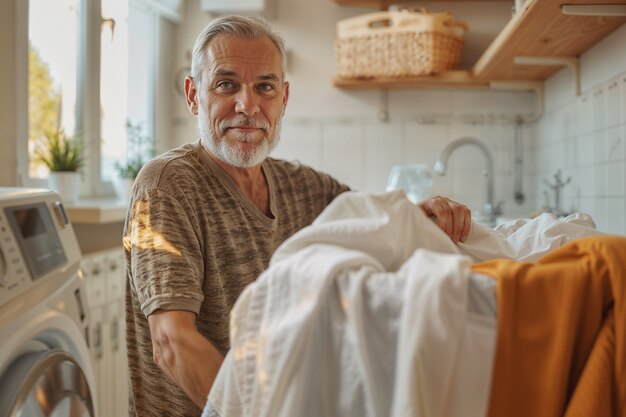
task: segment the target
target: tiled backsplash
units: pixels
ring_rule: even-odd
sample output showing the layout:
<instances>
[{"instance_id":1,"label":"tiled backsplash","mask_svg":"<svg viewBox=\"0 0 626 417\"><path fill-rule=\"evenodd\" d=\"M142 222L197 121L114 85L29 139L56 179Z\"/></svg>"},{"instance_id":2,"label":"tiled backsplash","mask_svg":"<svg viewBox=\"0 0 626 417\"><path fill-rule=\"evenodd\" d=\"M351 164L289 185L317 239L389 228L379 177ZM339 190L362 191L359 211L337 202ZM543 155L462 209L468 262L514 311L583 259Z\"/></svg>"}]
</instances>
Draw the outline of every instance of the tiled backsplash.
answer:
<instances>
[{"instance_id":1,"label":"tiled backsplash","mask_svg":"<svg viewBox=\"0 0 626 417\"><path fill-rule=\"evenodd\" d=\"M361 118L285 119L283 126L281 142L273 155L285 159L295 159L331 174L355 189L371 192L383 192L390 169L397 164L425 164L431 167L446 144L463 136L472 136L486 142L494 159L496 201L504 201L504 212L510 216L525 216L545 205L553 206L553 194L547 202L544 193L549 189L542 181L554 182L553 176L559 168L564 179L572 177L571 183L564 187L561 208L566 211L579 211L591 214L601 231L626 234L625 204L626 184L625 142L626 130L626 72L585 91L582 95L563 102L546 111L538 123L523 128L524 157L523 178L525 201L520 207L513 200L513 149L515 132L511 116L528 108L528 98L518 100L510 96L500 98L503 113L497 115L498 99L488 94L471 93L474 101L463 104L465 93L428 93L428 98L439 102L436 115L428 115L422 105L413 115L405 111L387 123ZM477 211L481 209L486 197L486 181L482 174L485 159L476 148L462 147L451 156L448 174L444 177L433 175L434 185L430 195L444 195L462 202ZM397 99L406 103L406 92ZM390 95L390 110L394 105L394 96ZM483 114L472 114L472 110L481 109ZM485 109L491 109L492 113L484 114Z\"/></svg>"},{"instance_id":2,"label":"tiled backsplash","mask_svg":"<svg viewBox=\"0 0 626 417\"><path fill-rule=\"evenodd\" d=\"M513 198L513 167L514 115L519 112L531 113L532 97L525 95L490 93L471 93L473 99L469 101L467 92L427 92L428 98L437 104L437 115L427 114L427 108L423 106L412 114L407 113L407 108L399 114L392 111L399 101L407 103L407 92L401 92L399 98L389 93L391 120L385 123L370 119L355 118L293 119L286 118L283 124L282 139L273 156L290 160L296 159L332 175L355 189L371 192L384 192L390 168L397 164L426 164L430 169L447 143L464 136L472 136L485 142L490 149L494 160L495 190L495 201L505 201L504 210L515 215L521 215L535 209L535 198L529 185L532 178L529 174L524 179L528 194L527 202L522 206L515 205ZM484 156L476 148L465 146L456 150L450 158L448 173L444 177L433 175L434 184L430 195L444 195L462 202L474 210L481 210L486 198L486 180L482 172L485 166ZM529 162L531 142L525 152L525 159ZM420 103L419 93L413 93L413 99Z\"/></svg>"},{"instance_id":3,"label":"tiled backsplash","mask_svg":"<svg viewBox=\"0 0 626 417\"><path fill-rule=\"evenodd\" d=\"M462 136L473 136L485 142L493 154L495 169L495 199L505 201L504 210L508 216L525 216L547 204L553 206L553 194L546 200L544 193L549 190L543 180L553 182L556 171L561 169L563 179L572 178L570 183L563 188L561 210L584 212L592 215L601 231L626 235L626 56L621 53L626 35L625 25L580 57L582 96L574 96L572 71L564 69L546 81L544 94L545 110L539 122L523 127L523 190L526 198L523 205L516 205L513 196L513 150L515 131L512 120L515 115L532 113L535 101L532 95L480 92L398 91L389 93L390 121L385 124L363 114L343 116L339 108L337 118L323 117L289 117L289 110L283 126L283 138L274 155L288 159L296 159L330 173L354 188L371 192L383 192L390 168L396 164L424 163L431 167L446 144ZM462 147L452 156L447 177L436 177L431 194L445 195L462 202L477 211L481 208L486 196L486 183L481 174L485 161L477 149ZM374 96L360 96L358 91L352 98L367 100L372 105Z\"/></svg>"},{"instance_id":4,"label":"tiled backsplash","mask_svg":"<svg viewBox=\"0 0 626 417\"><path fill-rule=\"evenodd\" d=\"M553 175L558 169L562 170L564 178L571 177L571 183L563 188L563 209L567 211L581 211L591 214L596 221L599 230L611 233L626 234L626 208L625 204L626 186L626 152L625 148L626 124L626 71L618 76L589 88L580 96L559 104L547 111L534 130L535 139L532 152L536 155L536 163L534 171L536 192L540 195L547 190L543 180L553 181Z\"/></svg>"}]
</instances>

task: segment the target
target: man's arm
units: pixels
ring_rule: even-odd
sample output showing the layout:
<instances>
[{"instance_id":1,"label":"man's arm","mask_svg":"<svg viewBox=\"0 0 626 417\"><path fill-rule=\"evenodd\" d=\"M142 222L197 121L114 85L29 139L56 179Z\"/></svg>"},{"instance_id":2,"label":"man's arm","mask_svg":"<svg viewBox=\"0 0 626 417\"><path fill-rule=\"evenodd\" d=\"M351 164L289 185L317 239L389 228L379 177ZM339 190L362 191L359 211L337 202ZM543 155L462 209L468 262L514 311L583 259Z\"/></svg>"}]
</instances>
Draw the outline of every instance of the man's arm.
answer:
<instances>
[{"instance_id":1,"label":"man's arm","mask_svg":"<svg viewBox=\"0 0 626 417\"><path fill-rule=\"evenodd\" d=\"M438 225L455 243L464 242L469 234L471 226L471 210L465 206L444 197L437 196L428 199L418 204L418 205L428 216L433 217Z\"/></svg>"},{"instance_id":2,"label":"man's arm","mask_svg":"<svg viewBox=\"0 0 626 417\"><path fill-rule=\"evenodd\" d=\"M214 347L212 343L199 333L195 324L196 314L186 311L172 311L158 310L148 316L155 362L173 382L177 384L199 408L203 408L207 399L207 396L225 357Z\"/></svg>"}]
</instances>

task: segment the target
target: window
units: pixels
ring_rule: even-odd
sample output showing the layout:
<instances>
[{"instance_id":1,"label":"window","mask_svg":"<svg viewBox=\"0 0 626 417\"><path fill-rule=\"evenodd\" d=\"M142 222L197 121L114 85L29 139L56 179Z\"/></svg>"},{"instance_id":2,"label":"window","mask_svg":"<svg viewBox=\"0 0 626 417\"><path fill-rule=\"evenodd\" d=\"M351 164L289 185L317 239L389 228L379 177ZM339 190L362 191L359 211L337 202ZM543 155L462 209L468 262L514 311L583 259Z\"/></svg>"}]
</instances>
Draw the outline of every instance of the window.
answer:
<instances>
[{"instance_id":1,"label":"window","mask_svg":"<svg viewBox=\"0 0 626 417\"><path fill-rule=\"evenodd\" d=\"M135 128L140 130L143 137L154 138L154 118L155 62L157 31L156 15L146 7L133 2L129 4L118 0L102 0L103 15L115 19L115 33L108 30L102 31L101 48L101 73L102 131L101 180L110 182L116 174L114 163L123 159L132 151L129 146L137 145L128 143L128 130Z\"/></svg>"},{"instance_id":2,"label":"window","mask_svg":"<svg viewBox=\"0 0 626 417\"><path fill-rule=\"evenodd\" d=\"M101 163L100 178L104 181L110 181L114 174L114 163L123 159L126 140L126 121L128 109L127 103L128 91L129 52L128 13L128 2L116 0L102 0L102 10L103 22L100 37L101 56L100 61L101 140Z\"/></svg>"},{"instance_id":3,"label":"window","mask_svg":"<svg viewBox=\"0 0 626 417\"><path fill-rule=\"evenodd\" d=\"M45 178L48 172L43 165L37 162L34 152L47 131L63 128L67 132L74 132L76 127L77 49L78 23L78 0L60 0L52 2L48 0L30 0L29 10L28 57L28 147L29 153L28 176L35 178Z\"/></svg>"},{"instance_id":4,"label":"window","mask_svg":"<svg viewBox=\"0 0 626 417\"><path fill-rule=\"evenodd\" d=\"M61 128L70 134L78 134L83 142L86 155L86 166L83 170L83 195L96 196L112 194L111 180L116 176L115 163L125 158L128 146L128 123L141 127L144 137L154 138L155 57L158 46L159 15L141 0L27 0L28 36L28 168L19 167L24 186L43 185L42 179L47 177L47 169L38 162L34 151L42 139L45 131Z\"/></svg>"}]
</instances>

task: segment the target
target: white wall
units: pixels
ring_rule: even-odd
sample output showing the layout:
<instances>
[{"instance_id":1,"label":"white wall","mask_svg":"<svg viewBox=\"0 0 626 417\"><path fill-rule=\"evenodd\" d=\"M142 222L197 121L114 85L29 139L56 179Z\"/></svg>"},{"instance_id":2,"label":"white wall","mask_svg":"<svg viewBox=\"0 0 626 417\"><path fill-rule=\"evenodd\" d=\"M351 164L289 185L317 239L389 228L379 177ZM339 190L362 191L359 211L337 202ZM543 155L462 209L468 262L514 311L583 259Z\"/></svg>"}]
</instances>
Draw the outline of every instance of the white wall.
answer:
<instances>
[{"instance_id":1,"label":"white wall","mask_svg":"<svg viewBox=\"0 0 626 417\"><path fill-rule=\"evenodd\" d=\"M443 147L453 140L463 136L473 136L485 141L490 148L494 159L495 177L495 196L497 200L505 200L507 209L516 212L531 210L533 206L519 208L513 204L513 182L512 175L513 159L512 148L514 133L512 125L490 122L463 123L462 119L455 119L456 113L467 112L472 109L463 106L487 106L489 100L506 107L506 103L520 99L510 95L481 95L472 93L470 102L465 102L459 93L414 93L417 100L447 103L445 107L445 117L434 118L418 113L412 118L393 120L388 123L382 123L373 118L339 118L287 120L283 126L283 139L275 152L275 156L290 159L295 158L331 174L357 189L374 192L384 191L388 173L393 165L421 163L432 167ZM486 181L482 176L484 161L482 154L474 148L462 147L451 157L449 173L444 177L434 177L436 183L431 193L449 196L467 204L474 209L480 209L485 200L486 192Z\"/></svg>"},{"instance_id":2,"label":"white wall","mask_svg":"<svg viewBox=\"0 0 626 417\"><path fill-rule=\"evenodd\" d=\"M172 131L171 114L175 106L172 99L176 95L175 88L173 81L175 68L172 65L174 57L176 33L176 26L170 21L161 17L158 22L159 28L159 45L157 53L157 59L158 65L156 69L156 76L157 84L155 94L155 147L158 153L168 149Z\"/></svg>"},{"instance_id":3,"label":"white wall","mask_svg":"<svg viewBox=\"0 0 626 417\"><path fill-rule=\"evenodd\" d=\"M533 113L534 97L529 93L446 91L397 91L389 93L390 122L384 124L377 119L382 95L379 91L348 92L333 87L335 24L340 19L372 11L338 6L330 0L274 0L275 13L267 18L285 37L289 53L288 78L291 84L290 97L280 143L273 156L289 159L297 159L329 173L356 189L377 192L383 191L390 168L395 164L424 163L432 166L438 154L447 143L462 136L472 135L486 142L492 150L496 174L496 200L506 200L505 209L515 213L527 213L535 207L530 188L527 204L521 208L513 202L512 168L513 122L517 114ZM452 10L456 17L467 21L474 30L469 35L463 58L465 62L473 63L510 18L511 4L505 2L427 3L430 10ZM463 147L451 159L449 175L437 178L431 194L442 194L462 201L474 209L480 209L486 197L486 180L481 176L484 163L481 154L474 149ZM183 23L178 30L177 69L189 65L186 56L200 30L211 20L212 16L199 11L199 0L187 0ZM172 147L196 138L195 121L188 113L182 97L175 96Z\"/></svg>"},{"instance_id":4,"label":"white wall","mask_svg":"<svg viewBox=\"0 0 626 417\"><path fill-rule=\"evenodd\" d=\"M581 70L582 92L580 98L574 95L572 72L566 69L547 80L545 93L546 105L545 115L535 127L533 148L536 164L533 170L536 193L540 195L547 189L542 180L554 181L553 176L558 169L562 169L564 178L571 176L572 182L564 188L564 210L587 212L593 216L600 230L607 232L626 234L625 212L626 178L625 146L626 128L626 55L623 50L626 39L626 24L581 56Z\"/></svg>"}]
</instances>

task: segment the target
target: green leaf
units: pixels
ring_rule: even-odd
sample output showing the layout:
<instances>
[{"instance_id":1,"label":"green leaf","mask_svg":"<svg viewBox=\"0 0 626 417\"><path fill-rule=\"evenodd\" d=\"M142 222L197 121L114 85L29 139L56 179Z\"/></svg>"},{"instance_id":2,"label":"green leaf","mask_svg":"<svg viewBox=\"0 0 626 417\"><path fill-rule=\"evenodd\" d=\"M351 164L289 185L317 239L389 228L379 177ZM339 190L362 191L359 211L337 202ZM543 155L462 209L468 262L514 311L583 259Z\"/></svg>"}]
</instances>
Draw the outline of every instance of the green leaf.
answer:
<instances>
[{"instance_id":1,"label":"green leaf","mask_svg":"<svg viewBox=\"0 0 626 417\"><path fill-rule=\"evenodd\" d=\"M41 162L52 172L73 172L77 171L84 165L83 152L83 145L76 139L66 134L62 128L57 130L45 130L44 135L35 152L38 159Z\"/></svg>"},{"instance_id":2,"label":"green leaf","mask_svg":"<svg viewBox=\"0 0 626 417\"><path fill-rule=\"evenodd\" d=\"M154 156L154 147L152 138L143 134L143 127L141 123L134 124L128 120L127 124L128 140L128 154L126 160L122 162L116 162L114 165L120 178L135 179L141 169L146 162Z\"/></svg>"}]
</instances>

